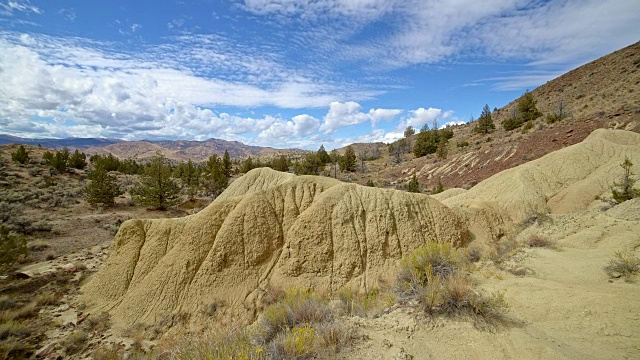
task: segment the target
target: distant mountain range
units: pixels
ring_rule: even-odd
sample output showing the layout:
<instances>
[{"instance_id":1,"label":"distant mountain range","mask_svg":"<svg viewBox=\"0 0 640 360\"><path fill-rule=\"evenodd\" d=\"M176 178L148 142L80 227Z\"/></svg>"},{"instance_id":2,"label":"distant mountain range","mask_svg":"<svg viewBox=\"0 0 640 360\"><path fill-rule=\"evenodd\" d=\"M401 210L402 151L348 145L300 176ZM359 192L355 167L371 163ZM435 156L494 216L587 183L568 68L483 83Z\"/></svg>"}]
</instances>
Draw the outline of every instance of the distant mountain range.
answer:
<instances>
[{"instance_id":1,"label":"distant mountain range","mask_svg":"<svg viewBox=\"0 0 640 360\"><path fill-rule=\"evenodd\" d=\"M277 149L269 147L250 146L236 141L230 141L219 139L210 139L203 141L189 141L185 140L169 141L127 141L115 139L89 138L43 139L32 139L0 134L0 145L15 143L35 146L40 145L47 148L61 148L78 149L89 154L106 154L110 153L121 158L144 159L155 155L158 150L171 159L178 160L190 160L198 161L205 160L213 154L222 155L226 149L232 157L238 158L250 156L255 157L282 154L290 155L303 153L303 150L295 149Z\"/></svg>"}]
</instances>

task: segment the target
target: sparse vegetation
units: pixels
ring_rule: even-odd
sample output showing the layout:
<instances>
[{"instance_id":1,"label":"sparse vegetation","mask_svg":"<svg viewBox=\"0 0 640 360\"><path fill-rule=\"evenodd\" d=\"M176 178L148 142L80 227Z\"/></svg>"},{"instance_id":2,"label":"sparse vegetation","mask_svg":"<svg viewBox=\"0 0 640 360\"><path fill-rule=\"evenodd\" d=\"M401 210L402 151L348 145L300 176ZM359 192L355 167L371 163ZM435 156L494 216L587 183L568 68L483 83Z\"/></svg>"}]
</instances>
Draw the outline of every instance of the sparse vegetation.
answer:
<instances>
[{"instance_id":1,"label":"sparse vegetation","mask_svg":"<svg viewBox=\"0 0 640 360\"><path fill-rule=\"evenodd\" d=\"M617 251L604 268L605 272L612 278L624 277L626 282L631 282L640 272L640 259L632 252Z\"/></svg>"},{"instance_id":2,"label":"sparse vegetation","mask_svg":"<svg viewBox=\"0 0 640 360\"><path fill-rule=\"evenodd\" d=\"M529 236L525 242L525 243L528 247L549 248L555 248L556 246L556 242L545 236L540 234L534 234L530 236Z\"/></svg>"},{"instance_id":3,"label":"sparse vegetation","mask_svg":"<svg viewBox=\"0 0 640 360\"><path fill-rule=\"evenodd\" d=\"M612 189L612 195L613 199L619 203L632 199L636 197L640 197L640 189L636 189L634 186L637 181L633 175L632 168L633 164L627 156L625 159L620 165L623 169L623 174L620 182L614 182Z\"/></svg>"},{"instance_id":4,"label":"sparse vegetation","mask_svg":"<svg viewBox=\"0 0 640 360\"><path fill-rule=\"evenodd\" d=\"M28 253L27 241L23 235L11 232L5 225L0 225L0 273L4 273L11 269L14 264L22 257L26 257Z\"/></svg>"},{"instance_id":5,"label":"sparse vegetation","mask_svg":"<svg viewBox=\"0 0 640 360\"><path fill-rule=\"evenodd\" d=\"M420 185L417 178L415 174L414 174L411 179L407 184L407 191L410 192L415 193L419 193L420 191Z\"/></svg>"},{"instance_id":6,"label":"sparse vegetation","mask_svg":"<svg viewBox=\"0 0 640 360\"><path fill-rule=\"evenodd\" d=\"M81 330L76 330L67 336L63 343L66 350L67 354L73 354L79 352L86 347L86 342L88 339L88 335L85 331Z\"/></svg>"},{"instance_id":7,"label":"sparse vegetation","mask_svg":"<svg viewBox=\"0 0 640 360\"><path fill-rule=\"evenodd\" d=\"M18 163L22 164L26 164L30 161L30 157L28 153L23 145L20 145L16 151L11 154L12 160Z\"/></svg>"},{"instance_id":8,"label":"sparse vegetation","mask_svg":"<svg viewBox=\"0 0 640 360\"><path fill-rule=\"evenodd\" d=\"M475 285L471 278L462 271L464 264L464 259L460 252L453 248L448 244L431 242L402 259L394 291L401 301L408 302L413 301L427 313L433 315L444 315L457 316L461 315L474 316L475 320L482 320L490 323L499 319L504 316L508 307L503 293L495 293L488 296L482 294L474 289Z\"/></svg>"}]
</instances>

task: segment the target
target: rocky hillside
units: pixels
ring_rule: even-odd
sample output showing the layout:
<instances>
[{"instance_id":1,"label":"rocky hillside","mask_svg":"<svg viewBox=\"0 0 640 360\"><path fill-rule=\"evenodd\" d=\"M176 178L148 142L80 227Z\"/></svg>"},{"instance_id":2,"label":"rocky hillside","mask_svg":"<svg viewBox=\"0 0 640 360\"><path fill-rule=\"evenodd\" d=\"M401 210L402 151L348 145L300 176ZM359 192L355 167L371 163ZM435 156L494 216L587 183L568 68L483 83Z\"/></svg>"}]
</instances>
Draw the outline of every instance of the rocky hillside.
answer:
<instances>
[{"instance_id":1,"label":"rocky hillside","mask_svg":"<svg viewBox=\"0 0 640 360\"><path fill-rule=\"evenodd\" d=\"M489 134L474 134L475 122L453 127L454 137L449 141L447 159L440 159L434 154L415 159L412 155L405 155L402 163L396 165L387 157L383 163L371 162L369 167L375 171L377 178L392 184L404 184L414 173L427 189L432 189L440 178L445 188L456 187L468 188L499 172L541 157L549 153L581 142L594 130L599 128L622 129L640 133L640 42L573 70L533 90L537 106L544 115L536 120L532 129L505 131L502 126L502 121L508 118L517 105L518 99L492 113L492 117L496 125L496 130ZM563 111L568 117L554 124L546 124L545 117L559 113L559 103L563 103ZM355 180L365 184L367 180L366 174ZM386 149L382 147L383 154Z\"/></svg>"}]
</instances>

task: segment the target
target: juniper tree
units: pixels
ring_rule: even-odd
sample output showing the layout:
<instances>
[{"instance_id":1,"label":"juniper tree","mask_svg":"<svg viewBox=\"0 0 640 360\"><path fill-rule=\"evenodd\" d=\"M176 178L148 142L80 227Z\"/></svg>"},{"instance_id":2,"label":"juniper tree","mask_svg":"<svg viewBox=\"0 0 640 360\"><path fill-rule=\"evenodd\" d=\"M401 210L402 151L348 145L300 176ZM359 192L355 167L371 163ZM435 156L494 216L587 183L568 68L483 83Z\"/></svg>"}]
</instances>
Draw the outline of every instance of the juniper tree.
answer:
<instances>
[{"instance_id":1,"label":"juniper tree","mask_svg":"<svg viewBox=\"0 0 640 360\"><path fill-rule=\"evenodd\" d=\"M278 171L287 172L289 169L289 164L286 157L284 155L280 155L280 156L272 160L271 164L271 168Z\"/></svg>"},{"instance_id":2,"label":"juniper tree","mask_svg":"<svg viewBox=\"0 0 640 360\"><path fill-rule=\"evenodd\" d=\"M91 182L87 186L84 190L84 198L86 202L92 205L101 204L108 207L113 205L115 201L115 198L123 193L118 184L115 176L111 175L103 167L99 166L89 173L88 177Z\"/></svg>"},{"instance_id":3,"label":"juniper tree","mask_svg":"<svg viewBox=\"0 0 640 360\"><path fill-rule=\"evenodd\" d=\"M480 118L479 118L473 132L487 134L495 129L495 125L492 119L491 112L489 108L488 104L486 104L483 109Z\"/></svg>"},{"instance_id":4,"label":"juniper tree","mask_svg":"<svg viewBox=\"0 0 640 360\"><path fill-rule=\"evenodd\" d=\"M337 178L337 171L338 163L341 157L339 153L336 149L333 149L330 153L331 162L333 166L334 172L334 178Z\"/></svg>"},{"instance_id":5,"label":"juniper tree","mask_svg":"<svg viewBox=\"0 0 640 360\"><path fill-rule=\"evenodd\" d=\"M408 182L407 187L407 191L410 192L414 193L418 193L420 192L419 187L419 183L417 178L415 174L411 177L413 178Z\"/></svg>"},{"instance_id":6,"label":"juniper tree","mask_svg":"<svg viewBox=\"0 0 640 360\"><path fill-rule=\"evenodd\" d=\"M355 171L357 163L356 155L354 150L352 146L348 146L345 151L344 155L340 157L339 164L341 172L342 171L348 171L352 172Z\"/></svg>"},{"instance_id":7,"label":"juniper tree","mask_svg":"<svg viewBox=\"0 0 640 360\"><path fill-rule=\"evenodd\" d=\"M224 174L227 178L231 178L232 165L228 151L225 148L225 151L223 155L222 162L223 166Z\"/></svg>"},{"instance_id":8,"label":"juniper tree","mask_svg":"<svg viewBox=\"0 0 640 360\"><path fill-rule=\"evenodd\" d=\"M20 145L16 151L11 153L12 159L12 160L21 164L25 164L29 162L30 158L28 154L28 153L23 145Z\"/></svg>"},{"instance_id":9,"label":"juniper tree","mask_svg":"<svg viewBox=\"0 0 640 360\"><path fill-rule=\"evenodd\" d=\"M225 170L224 159L220 159L215 153L214 155L210 156L207 162L206 167L206 185L207 189L211 195L216 197L225 190L228 185L228 178L225 174ZM251 160L250 156L248 159Z\"/></svg>"},{"instance_id":10,"label":"juniper tree","mask_svg":"<svg viewBox=\"0 0 640 360\"><path fill-rule=\"evenodd\" d=\"M179 201L179 187L172 177L172 170L163 154L158 153L153 157L141 176L140 182L132 189L131 193L133 198L136 203L160 210L165 210L169 207L176 205Z\"/></svg>"},{"instance_id":11,"label":"juniper tree","mask_svg":"<svg viewBox=\"0 0 640 360\"><path fill-rule=\"evenodd\" d=\"M627 156L625 159L620 165L623 169L623 174L620 182L614 182L614 186L612 188L612 195L613 199L619 203L632 199L636 197L640 197L640 189L633 188L637 180L633 176L632 168L633 164Z\"/></svg>"},{"instance_id":12,"label":"juniper tree","mask_svg":"<svg viewBox=\"0 0 640 360\"><path fill-rule=\"evenodd\" d=\"M323 165L329 164L331 162L331 158L327 152L326 151L323 145L321 145L319 149L316 154L316 155L318 159L322 164Z\"/></svg>"},{"instance_id":13,"label":"juniper tree","mask_svg":"<svg viewBox=\"0 0 640 360\"><path fill-rule=\"evenodd\" d=\"M75 149L74 153L70 155L68 162L68 166L72 168L79 169L83 169L87 166L86 155L85 153L80 153L78 149Z\"/></svg>"}]
</instances>

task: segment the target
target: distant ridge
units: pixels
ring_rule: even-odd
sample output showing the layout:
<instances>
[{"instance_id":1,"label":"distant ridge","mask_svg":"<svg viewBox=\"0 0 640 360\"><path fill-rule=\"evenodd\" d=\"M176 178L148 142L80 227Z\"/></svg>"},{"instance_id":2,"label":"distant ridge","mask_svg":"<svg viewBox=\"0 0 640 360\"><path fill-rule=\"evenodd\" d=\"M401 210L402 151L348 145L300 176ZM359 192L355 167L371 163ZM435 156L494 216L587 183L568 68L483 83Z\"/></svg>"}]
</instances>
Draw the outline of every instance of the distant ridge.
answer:
<instances>
[{"instance_id":1,"label":"distant ridge","mask_svg":"<svg viewBox=\"0 0 640 360\"><path fill-rule=\"evenodd\" d=\"M72 150L76 148L90 154L110 154L122 158L144 159L155 155L158 150L166 155L169 159L202 161L214 154L223 155L226 149L231 157L237 158L251 156L266 156L280 154L298 154L305 151L297 149L279 149L268 147L250 146L237 141L230 141L212 138L203 141L181 140L172 141L168 140L154 141L147 140L139 141L127 141L116 139L90 138L44 139L32 139L0 134L0 145L15 143L35 146L40 145L44 147L57 149L67 147Z\"/></svg>"}]
</instances>

